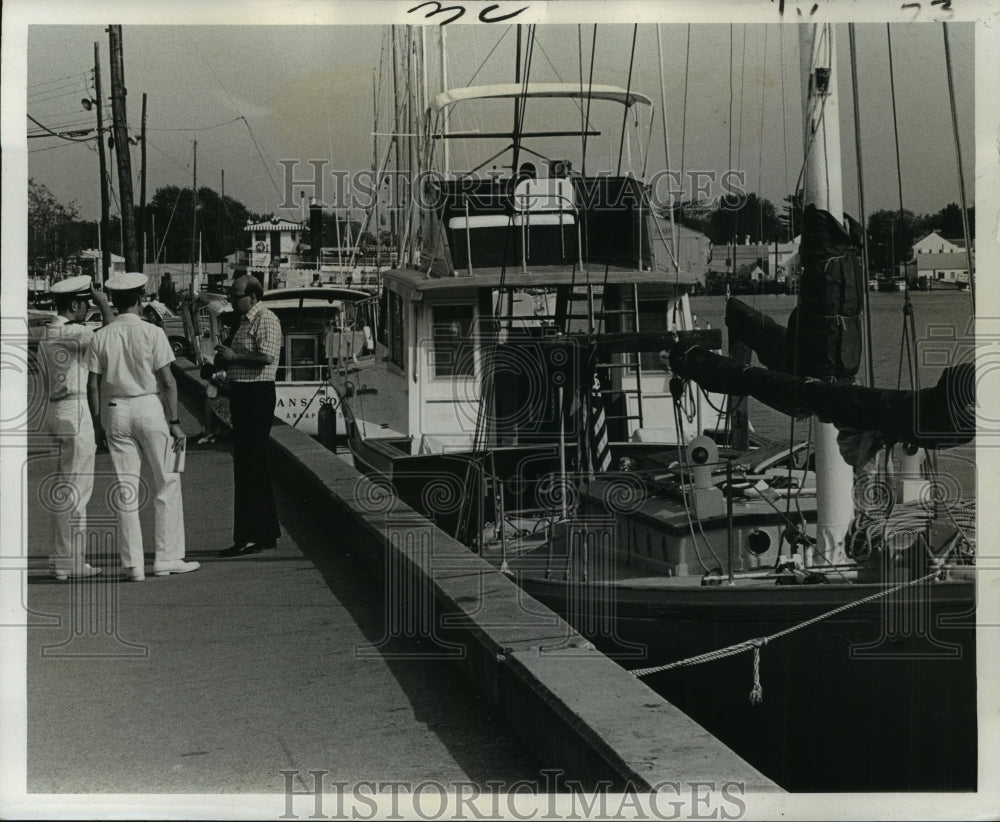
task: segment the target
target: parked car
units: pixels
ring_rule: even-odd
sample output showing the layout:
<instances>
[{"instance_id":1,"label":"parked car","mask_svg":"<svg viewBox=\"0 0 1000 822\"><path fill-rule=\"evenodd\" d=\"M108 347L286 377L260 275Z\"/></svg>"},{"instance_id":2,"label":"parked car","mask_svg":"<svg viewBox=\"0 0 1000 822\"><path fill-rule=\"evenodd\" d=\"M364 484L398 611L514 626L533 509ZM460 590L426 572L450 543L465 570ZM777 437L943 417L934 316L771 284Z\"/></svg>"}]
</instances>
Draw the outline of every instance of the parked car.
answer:
<instances>
[{"instance_id":1,"label":"parked car","mask_svg":"<svg viewBox=\"0 0 1000 822\"><path fill-rule=\"evenodd\" d=\"M171 311L164 303L157 300L151 300L142 306L141 313L144 319L162 328L166 334L176 357L192 358L192 351L186 335L183 318Z\"/></svg>"}]
</instances>

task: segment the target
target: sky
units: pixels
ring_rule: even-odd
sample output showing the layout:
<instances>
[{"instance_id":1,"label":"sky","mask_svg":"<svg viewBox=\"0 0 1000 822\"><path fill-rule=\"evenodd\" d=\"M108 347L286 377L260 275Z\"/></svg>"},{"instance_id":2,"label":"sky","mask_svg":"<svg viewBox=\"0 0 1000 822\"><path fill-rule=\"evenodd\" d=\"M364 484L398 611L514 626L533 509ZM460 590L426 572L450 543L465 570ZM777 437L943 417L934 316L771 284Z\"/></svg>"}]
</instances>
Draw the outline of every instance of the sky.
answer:
<instances>
[{"instance_id":1,"label":"sky","mask_svg":"<svg viewBox=\"0 0 1000 822\"><path fill-rule=\"evenodd\" d=\"M165 185L191 187L196 140L198 185L224 191L258 213L274 212L286 197L283 160L297 160L295 179L312 178L308 160L327 160L326 171L369 169L373 163L374 98L378 99L380 135L390 131L391 80L380 59L389 42L387 28L375 19L371 25L201 25L173 19L163 25L123 24L122 34L130 134L140 134L142 94L147 94L147 192ZM638 173L640 142L649 142L646 177L664 168L721 172L731 167L746 174L745 186L778 204L795 186L802 160L798 27L749 22L732 24L665 23L660 27L661 59L654 22L639 24L631 61L633 26L610 23L579 25L538 25L531 65L531 81L580 81L580 64L589 75L593 42L593 82L632 88L652 98L654 107L641 113L639 136L626 143ZM861 23L855 28L866 211L899 208L899 179L905 209L930 214L960 199L941 24L896 22L890 27L895 85L890 85L886 23ZM28 27L26 113L54 130L94 127L97 118L79 100L93 96L94 43L99 43L104 96L110 96L109 42L103 25L51 25L41 22ZM94 143L76 143L46 136L28 139L28 174L89 220L99 217L98 160ZM515 80L516 28L495 25L447 27L446 62L449 87ZM958 118L970 203L974 195L974 41L971 22L949 26ZM847 24L836 26L845 209L858 214L851 74ZM621 113L616 105L591 110L602 131L588 152L590 168L616 163ZM430 93L440 90L440 28L432 25L424 31ZM528 111L529 123L552 125L557 110L542 104ZM453 141L453 168L473 161L472 143ZM483 128L485 116L464 110L452 127ZM891 92L896 94L900 173L897 178ZM665 162L662 109L666 114L670 163ZM134 148L133 177L139 179L139 149ZM504 126L510 128L509 105L503 105ZM31 135L40 129L26 120ZM328 189L323 201L335 204Z\"/></svg>"}]
</instances>

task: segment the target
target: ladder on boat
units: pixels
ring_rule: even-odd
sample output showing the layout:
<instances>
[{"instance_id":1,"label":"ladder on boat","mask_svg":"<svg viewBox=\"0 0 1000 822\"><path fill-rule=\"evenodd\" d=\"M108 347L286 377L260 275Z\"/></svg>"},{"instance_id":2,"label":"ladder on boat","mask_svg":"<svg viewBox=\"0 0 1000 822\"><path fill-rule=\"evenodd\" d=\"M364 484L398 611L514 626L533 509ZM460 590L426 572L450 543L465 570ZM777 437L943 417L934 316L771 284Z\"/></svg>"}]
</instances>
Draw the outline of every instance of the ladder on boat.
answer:
<instances>
[{"instance_id":1,"label":"ladder on boat","mask_svg":"<svg viewBox=\"0 0 1000 822\"><path fill-rule=\"evenodd\" d=\"M615 285L601 287L599 309L595 307L595 285L585 285L582 295L575 289L568 289L564 329L568 334L572 329L572 320L585 319L589 326L578 330L602 332L619 331L640 332L638 286L632 283L627 294L623 293L623 287ZM627 439L629 422L636 421L641 428L644 422L641 355L626 353L596 364L598 380L604 374L599 392L605 403L605 421L610 425L614 423L622 427ZM621 397L624 413L609 413L607 398ZM584 299L587 304L587 314L573 314L573 304ZM631 371L635 376L635 388L622 387L623 377ZM629 413L629 397L634 397L636 413ZM610 387L604 387L605 382L610 382Z\"/></svg>"}]
</instances>

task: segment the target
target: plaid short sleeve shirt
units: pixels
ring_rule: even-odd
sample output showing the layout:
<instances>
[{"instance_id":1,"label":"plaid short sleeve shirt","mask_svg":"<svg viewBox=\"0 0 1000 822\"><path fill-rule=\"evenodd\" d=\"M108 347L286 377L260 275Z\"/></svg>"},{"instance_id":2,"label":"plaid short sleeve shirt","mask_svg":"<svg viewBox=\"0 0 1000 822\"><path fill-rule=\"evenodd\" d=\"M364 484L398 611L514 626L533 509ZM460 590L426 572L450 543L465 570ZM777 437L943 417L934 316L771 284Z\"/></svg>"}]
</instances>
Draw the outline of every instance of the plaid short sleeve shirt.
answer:
<instances>
[{"instance_id":1,"label":"plaid short sleeve shirt","mask_svg":"<svg viewBox=\"0 0 1000 822\"><path fill-rule=\"evenodd\" d=\"M275 314L258 302L242 319L235 333L231 346L236 353L241 354L256 352L269 355L273 359L270 365L243 362L231 363L227 366L227 379L232 382L275 382L282 342L282 332L280 322Z\"/></svg>"}]
</instances>

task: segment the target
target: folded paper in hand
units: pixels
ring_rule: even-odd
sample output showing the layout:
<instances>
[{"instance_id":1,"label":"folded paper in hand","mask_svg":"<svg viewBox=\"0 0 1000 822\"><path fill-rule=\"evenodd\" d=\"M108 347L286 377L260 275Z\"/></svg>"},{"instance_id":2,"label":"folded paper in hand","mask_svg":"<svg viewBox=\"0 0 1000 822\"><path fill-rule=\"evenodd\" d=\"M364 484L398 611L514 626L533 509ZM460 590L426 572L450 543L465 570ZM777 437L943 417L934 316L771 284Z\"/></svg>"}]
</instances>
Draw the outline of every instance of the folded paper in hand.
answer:
<instances>
[{"instance_id":1,"label":"folded paper in hand","mask_svg":"<svg viewBox=\"0 0 1000 822\"><path fill-rule=\"evenodd\" d=\"M164 456L164 469L165 473L180 473L184 471L186 450L186 440L181 439L179 452L174 450L176 441L173 437L168 436Z\"/></svg>"}]
</instances>

